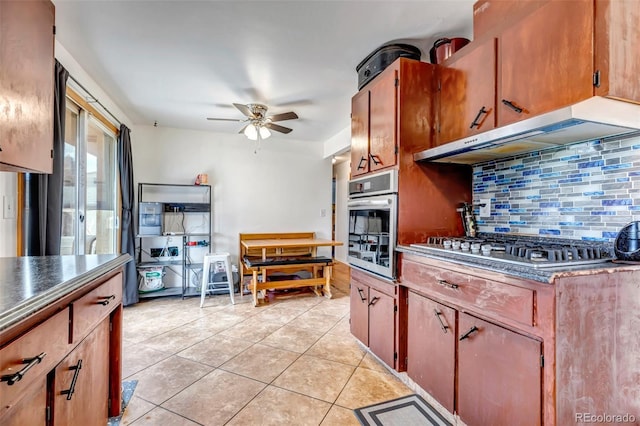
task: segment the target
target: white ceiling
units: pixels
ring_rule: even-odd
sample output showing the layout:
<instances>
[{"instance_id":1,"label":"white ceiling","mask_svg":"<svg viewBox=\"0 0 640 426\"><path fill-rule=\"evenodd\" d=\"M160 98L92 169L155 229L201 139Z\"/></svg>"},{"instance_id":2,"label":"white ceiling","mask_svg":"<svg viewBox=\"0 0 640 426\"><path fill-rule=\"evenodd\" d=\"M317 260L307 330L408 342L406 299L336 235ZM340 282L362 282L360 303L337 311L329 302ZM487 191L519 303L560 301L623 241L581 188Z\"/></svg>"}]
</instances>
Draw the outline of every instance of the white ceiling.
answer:
<instances>
[{"instance_id":1,"label":"white ceiling","mask_svg":"<svg viewBox=\"0 0 640 426\"><path fill-rule=\"evenodd\" d=\"M371 1L311 0L273 1L223 1L55 0L57 39L136 124L151 125L156 121L162 126L237 134L243 123L206 121L206 117L243 118L231 103L265 103L269 108L268 115L294 110L301 119L278 123L294 129L288 136L274 133L274 137L293 138L300 140L325 141L350 125L350 99L357 90L356 65L378 47L390 41L399 41L415 45L423 51L422 60L429 62L429 49L438 37L472 37L472 0Z\"/></svg>"}]
</instances>

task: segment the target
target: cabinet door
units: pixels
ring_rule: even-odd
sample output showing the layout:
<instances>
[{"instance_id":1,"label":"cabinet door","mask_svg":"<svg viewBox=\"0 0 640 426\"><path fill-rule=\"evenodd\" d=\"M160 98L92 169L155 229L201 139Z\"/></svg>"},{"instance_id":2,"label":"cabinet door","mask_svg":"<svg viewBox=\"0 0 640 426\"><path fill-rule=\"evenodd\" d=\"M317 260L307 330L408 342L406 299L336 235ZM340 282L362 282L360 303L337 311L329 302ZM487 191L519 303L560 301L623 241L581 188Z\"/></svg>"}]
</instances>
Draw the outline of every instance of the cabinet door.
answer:
<instances>
[{"instance_id":1,"label":"cabinet door","mask_svg":"<svg viewBox=\"0 0 640 426\"><path fill-rule=\"evenodd\" d=\"M353 280L351 281L350 300L350 330L353 335L365 345L369 347L369 320L368 315L369 287Z\"/></svg>"},{"instance_id":2,"label":"cabinet door","mask_svg":"<svg viewBox=\"0 0 640 426\"><path fill-rule=\"evenodd\" d=\"M483 43L441 68L441 85L439 123L439 131L437 135L437 146L448 142L493 129L495 125L496 55L496 39L490 39Z\"/></svg>"},{"instance_id":3,"label":"cabinet door","mask_svg":"<svg viewBox=\"0 0 640 426\"><path fill-rule=\"evenodd\" d=\"M513 425L518 424L537 425L541 424L541 342L518 334L493 324L464 313L459 313L458 350L458 412L462 420L468 425Z\"/></svg>"},{"instance_id":4,"label":"cabinet door","mask_svg":"<svg viewBox=\"0 0 640 426\"><path fill-rule=\"evenodd\" d=\"M0 170L17 171L34 171L46 173L52 173L54 68L54 5L48 0L36 1L0 1L0 67L0 157Z\"/></svg>"},{"instance_id":5,"label":"cabinet door","mask_svg":"<svg viewBox=\"0 0 640 426\"><path fill-rule=\"evenodd\" d=\"M387 71L394 71L381 74L370 88L370 146L369 150L370 156L370 171L374 171L394 166L397 162L397 138L396 136L398 107L397 102L397 91L398 73L397 69Z\"/></svg>"},{"instance_id":6,"label":"cabinet door","mask_svg":"<svg viewBox=\"0 0 640 426\"><path fill-rule=\"evenodd\" d=\"M393 298L371 288L369 294L369 348L384 362L391 367L395 367L395 332L395 302Z\"/></svg>"},{"instance_id":7,"label":"cabinet door","mask_svg":"<svg viewBox=\"0 0 640 426\"><path fill-rule=\"evenodd\" d=\"M576 0L574 1L551 1L506 30L499 38L500 72L498 107L498 125L501 126L559 108L593 96L593 35L594 9L592 0ZM505 102L511 102L513 107L509 107ZM516 111L514 107L521 108L521 112Z\"/></svg>"},{"instance_id":8,"label":"cabinet door","mask_svg":"<svg viewBox=\"0 0 640 426\"><path fill-rule=\"evenodd\" d=\"M55 369L53 405L54 417L54 425L98 425L106 423L108 416L109 378L109 319L105 318Z\"/></svg>"},{"instance_id":9,"label":"cabinet door","mask_svg":"<svg viewBox=\"0 0 640 426\"><path fill-rule=\"evenodd\" d=\"M0 423L4 426L23 426L27 425L32 426L40 425L44 426L46 423L47 397L47 390L46 375L41 375L41 377L26 390L24 395L17 404L10 408L0 419Z\"/></svg>"},{"instance_id":10,"label":"cabinet door","mask_svg":"<svg viewBox=\"0 0 640 426\"><path fill-rule=\"evenodd\" d=\"M369 90L363 90L355 95L352 99L351 128L351 176L354 177L369 172Z\"/></svg>"},{"instance_id":11,"label":"cabinet door","mask_svg":"<svg viewBox=\"0 0 640 426\"><path fill-rule=\"evenodd\" d=\"M455 352L456 340L456 311L449 307L445 306L410 291L409 294L407 332L407 339L408 343L407 352L408 361L406 374L451 412L454 411Z\"/></svg>"}]
</instances>

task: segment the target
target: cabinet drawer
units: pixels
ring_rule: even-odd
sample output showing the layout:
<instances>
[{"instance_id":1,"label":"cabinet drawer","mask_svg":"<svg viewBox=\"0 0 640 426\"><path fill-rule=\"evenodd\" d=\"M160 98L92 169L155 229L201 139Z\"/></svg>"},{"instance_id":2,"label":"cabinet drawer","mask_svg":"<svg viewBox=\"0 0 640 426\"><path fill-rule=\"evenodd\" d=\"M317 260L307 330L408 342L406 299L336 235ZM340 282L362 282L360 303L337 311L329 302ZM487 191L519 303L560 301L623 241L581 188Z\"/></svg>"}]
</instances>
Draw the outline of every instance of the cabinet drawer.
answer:
<instances>
[{"instance_id":1,"label":"cabinet drawer","mask_svg":"<svg viewBox=\"0 0 640 426\"><path fill-rule=\"evenodd\" d=\"M403 282L406 286L425 293L437 295L446 300L464 307L470 307L481 312L491 312L530 326L534 325L534 316L535 292L532 290L443 269L433 268L410 261L404 260L402 268L403 272Z\"/></svg>"},{"instance_id":2,"label":"cabinet drawer","mask_svg":"<svg viewBox=\"0 0 640 426\"><path fill-rule=\"evenodd\" d=\"M112 312L122 302L122 274L118 274L98 287L72 303L72 332L71 341L77 343L104 318Z\"/></svg>"},{"instance_id":3,"label":"cabinet drawer","mask_svg":"<svg viewBox=\"0 0 640 426\"><path fill-rule=\"evenodd\" d=\"M42 382L42 378L60 362L69 350L68 338L69 328L70 309L66 308L43 322L0 350L0 375L4 377L23 371L24 373L21 379L12 384L8 381L0 382L0 423L4 422L3 418L11 408L19 403L22 398L32 393L30 386ZM43 353L45 354L39 363L34 360L31 367L27 369L29 363L24 361L33 358Z\"/></svg>"},{"instance_id":4,"label":"cabinet drawer","mask_svg":"<svg viewBox=\"0 0 640 426\"><path fill-rule=\"evenodd\" d=\"M390 281L386 281L378 278L368 273L360 271L354 268L351 268L351 278L353 282L359 283L372 288L393 298L396 294L397 290L396 284Z\"/></svg>"}]
</instances>

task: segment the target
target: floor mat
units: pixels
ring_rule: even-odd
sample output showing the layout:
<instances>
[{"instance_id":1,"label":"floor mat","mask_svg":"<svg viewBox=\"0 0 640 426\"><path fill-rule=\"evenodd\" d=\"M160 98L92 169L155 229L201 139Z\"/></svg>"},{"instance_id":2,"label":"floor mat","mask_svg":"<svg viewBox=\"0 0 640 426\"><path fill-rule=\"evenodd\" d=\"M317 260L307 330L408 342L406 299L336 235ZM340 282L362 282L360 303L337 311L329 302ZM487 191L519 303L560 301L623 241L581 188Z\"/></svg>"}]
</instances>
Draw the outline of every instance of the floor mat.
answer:
<instances>
[{"instance_id":1,"label":"floor mat","mask_svg":"<svg viewBox=\"0 0 640 426\"><path fill-rule=\"evenodd\" d=\"M122 386L122 392L121 413L124 413L124 410L130 401L135 389L138 382L137 380L132 380L130 381L123 381ZM119 426L121 419L122 415L118 416L108 418L107 426Z\"/></svg>"},{"instance_id":2,"label":"floor mat","mask_svg":"<svg viewBox=\"0 0 640 426\"><path fill-rule=\"evenodd\" d=\"M354 410L356 416L362 425L367 426L381 425L386 426L451 426L451 423L445 419L421 397L417 393L400 398L360 408Z\"/></svg>"}]
</instances>

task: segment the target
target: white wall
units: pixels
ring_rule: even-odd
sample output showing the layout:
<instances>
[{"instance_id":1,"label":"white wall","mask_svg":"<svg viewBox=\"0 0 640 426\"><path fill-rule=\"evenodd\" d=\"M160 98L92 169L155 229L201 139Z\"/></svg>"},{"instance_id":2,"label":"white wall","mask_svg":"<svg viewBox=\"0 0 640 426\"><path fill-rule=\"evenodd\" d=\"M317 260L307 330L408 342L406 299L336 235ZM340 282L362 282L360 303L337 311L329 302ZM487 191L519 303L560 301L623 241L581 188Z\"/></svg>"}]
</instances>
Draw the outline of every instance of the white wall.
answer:
<instances>
[{"instance_id":1,"label":"white wall","mask_svg":"<svg viewBox=\"0 0 640 426\"><path fill-rule=\"evenodd\" d=\"M329 157L335 154L341 153L346 151L350 149L351 145L351 128L347 127L341 131L328 140L324 144L324 157Z\"/></svg>"},{"instance_id":2,"label":"white wall","mask_svg":"<svg viewBox=\"0 0 640 426\"><path fill-rule=\"evenodd\" d=\"M262 143L262 148L254 155L254 142L250 141L243 135L234 135L179 129L148 126L134 126L131 137L135 182L192 184L199 173L206 173L213 190L212 201L213 250L230 252L236 264L238 253L238 234L249 232L297 232L314 231L319 238L331 239L331 194L332 166L330 158L323 158L323 144L304 141L298 141L289 137L272 137ZM330 249L322 249L319 254L330 255ZM325 210L325 216L321 218L321 210Z\"/></svg>"},{"instance_id":3,"label":"white wall","mask_svg":"<svg viewBox=\"0 0 640 426\"><path fill-rule=\"evenodd\" d=\"M90 92L92 96L108 109L120 122L130 127L132 122L112 100L96 81L92 78L63 46L56 40L55 45L55 57L65 68L69 73L71 77L77 81ZM67 84L73 88L74 83L70 80ZM112 119L108 114L104 114L107 119ZM96 108L100 109L100 105L94 104Z\"/></svg>"},{"instance_id":4,"label":"white wall","mask_svg":"<svg viewBox=\"0 0 640 426\"><path fill-rule=\"evenodd\" d=\"M345 161L334 165L334 177L336 181L336 207L335 240L343 242L343 246L336 247L335 254L335 258L340 261L347 263L348 244L348 214L347 209L348 187L348 182L350 175L350 161Z\"/></svg>"}]
</instances>

